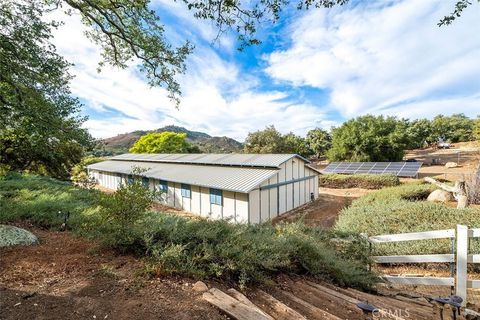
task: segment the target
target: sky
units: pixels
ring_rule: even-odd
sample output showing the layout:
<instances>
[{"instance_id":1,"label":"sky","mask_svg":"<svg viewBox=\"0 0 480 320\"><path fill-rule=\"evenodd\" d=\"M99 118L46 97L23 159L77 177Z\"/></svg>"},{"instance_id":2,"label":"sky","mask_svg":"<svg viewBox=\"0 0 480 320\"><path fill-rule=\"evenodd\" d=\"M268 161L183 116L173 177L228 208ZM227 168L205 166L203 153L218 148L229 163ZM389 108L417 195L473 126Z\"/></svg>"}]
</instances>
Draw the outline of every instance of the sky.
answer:
<instances>
[{"instance_id":1,"label":"sky","mask_svg":"<svg viewBox=\"0 0 480 320\"><path fill-rule=\"evenodd\" d=\"M302 136L315 127L328 129L354 117L366 114L387 115L409 118L431 118L438 114L464 113L475 118L480 112L480 5L475 3L465 11L462 17L449 26L437 27L438 21L453 10L455 0L354 1L344 6L329 9L289 10L277 24L263 23L257 36L263 43L239 52L235 34L231 32L223 35L215 42L217 31L211 22L195 19L181 1L165 0L152 0L151 7L158 13L165 28L168 40L176 46L189 39L196 47L188 58L186 73L178 78L183 93L180 106L176 109L163 88L149 86L133 61L127 69L105 67L99 73L100 50L83 35L85 29L78 16L64 16L57 12L56 17L66 23L54 32L54 42L59 53L72 63L71 73L75 76L71 83L71 91L85 105L82 112L90 118L84 125L95 138L104 138L137 130L150 130L169 125L176 125L218 136L227 136L243 141L249 132L260 130L272 124L283 133L293 132Z\"/></svg>"}]
</instances>

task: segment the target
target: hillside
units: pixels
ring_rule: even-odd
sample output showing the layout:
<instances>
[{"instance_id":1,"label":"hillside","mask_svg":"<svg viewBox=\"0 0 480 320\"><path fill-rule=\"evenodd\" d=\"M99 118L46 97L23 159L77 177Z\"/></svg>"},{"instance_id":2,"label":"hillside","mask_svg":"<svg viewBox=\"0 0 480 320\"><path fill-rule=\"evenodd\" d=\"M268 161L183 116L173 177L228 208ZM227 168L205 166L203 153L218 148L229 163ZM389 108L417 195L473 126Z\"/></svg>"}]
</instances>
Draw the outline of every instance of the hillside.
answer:
<instances>
[{"instance_id":1,"label":"hillside","mask_svg":"<svg viewBox=\"0 0 480 320\"><path fill-rule=\"evenodd\" d=\"M229 137L213 137L205 133L196 131L191 131L182 127L171 125L154 130L148 131L140 130L118 135L114 137L104 139L100 141L95 153L99 155L113 155L127 152L141 136L151 132L167 132L186 133L186 137L189 142L199 147L202 152L209 153L224 153L241 152L243 144Z\"/></svg>"}]
</instances>

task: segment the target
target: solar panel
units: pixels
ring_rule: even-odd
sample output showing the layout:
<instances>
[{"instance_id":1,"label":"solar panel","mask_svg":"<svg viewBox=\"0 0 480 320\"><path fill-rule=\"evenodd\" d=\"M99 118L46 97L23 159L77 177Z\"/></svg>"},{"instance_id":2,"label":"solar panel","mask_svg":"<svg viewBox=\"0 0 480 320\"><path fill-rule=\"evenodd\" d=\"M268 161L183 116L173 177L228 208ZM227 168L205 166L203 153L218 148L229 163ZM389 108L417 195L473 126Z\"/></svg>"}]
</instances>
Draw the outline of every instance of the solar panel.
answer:
<instances>
[{"instance_id":1,"label":"solar panel","mask_svg":"<svg viewBox=\"0 0 480 320\"><path fill-rule=\"evenodd\" d=\"M326 173L349 174L393 174L399 177L416 177L420 168L423 163L421 162L332 162L322 172Z\"/></svg>"}]
</instances>

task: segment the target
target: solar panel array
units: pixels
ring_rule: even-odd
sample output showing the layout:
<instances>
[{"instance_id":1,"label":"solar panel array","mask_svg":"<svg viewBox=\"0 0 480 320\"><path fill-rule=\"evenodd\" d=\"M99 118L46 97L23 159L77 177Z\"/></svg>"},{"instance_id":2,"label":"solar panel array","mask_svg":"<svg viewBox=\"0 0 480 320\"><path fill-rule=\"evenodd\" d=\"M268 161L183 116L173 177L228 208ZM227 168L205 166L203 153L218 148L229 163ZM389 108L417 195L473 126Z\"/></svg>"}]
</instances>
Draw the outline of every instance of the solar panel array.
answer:
<instances>
[{"instance_id":1,"label":"solar panel array","mask_svg":"<svg viewBox=\"0 0 480 320\"><path fill-rule=\"evenodd\" d=\"M416 177L420 168L423 163L421 162L332 162L322 171L325 173L350 174L393 174L399 177Z\"/></svg>"}]
</instances>

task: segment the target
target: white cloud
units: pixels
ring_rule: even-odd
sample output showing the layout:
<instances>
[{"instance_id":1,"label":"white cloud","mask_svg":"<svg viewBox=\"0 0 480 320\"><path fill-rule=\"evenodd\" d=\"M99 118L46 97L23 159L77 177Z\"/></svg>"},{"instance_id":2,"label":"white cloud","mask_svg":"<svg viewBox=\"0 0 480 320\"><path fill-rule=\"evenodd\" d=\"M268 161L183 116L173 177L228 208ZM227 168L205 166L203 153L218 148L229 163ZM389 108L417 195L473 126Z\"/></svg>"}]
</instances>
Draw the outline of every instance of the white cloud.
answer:
<instances>
[{"instance_id":1,"label":"white cloud","mask_svg":"<svg viewBox=\"0 0 480 320\"><path fill-rule=\"evenodd\" d=\"M235 63L225 61L219 57L212 48L199 46L189 58L187 73L179 78L184 95L178 111L168 99L166 89L149 87L139 75L133 62L130 68L122 70L105 66L99 74L96 69L101 58L99 49L83 36L84 28L77 16L68 17L57 14L56 19L65 20L65 25L55 32L54 42L59 52L76 65L71 69L75 77L71 83L72 92L84 100L86 105L99 113L114 110L112 117L107 118L96 115L87 121L85 125L95 137L101 138L131 131L153 129L172 124L180 125L192 130L201 130L213 135L226 135L243 141L249 131L261 129L268 125L273 124L283 132L293 131L303 135L307 129L320 125L331 126L331 122L321 120L325 117L315 106L289 102L285 93L275 92L258 92L256 88L259 82L257 78L243 73Z\"/></svg>"},{"instance_id":2,"label":"white cloud","mask_svg":"<svg viewBox=\"0 0 480 320\"><path fill-rule=\"evenodd\" d=\"M460 112L473 116L480 113L480 82L478 78L480 71L480 46L478 8L468 8L460 19L456 20L453 25L439 28L437 24L440 18L452 11L452 2L439 0L407 0L394 2L390 7L371 3L328 10L311 10L291 25L285 34L290 37L291 47L276 51L266 57L268 64L267 73L277 81L290 83L294 86L308 86L330 90L330 105L347 118L366 113L385 113L419 117L429 117L441 112L446 114Z\"/></svg>"}]
</instances>

